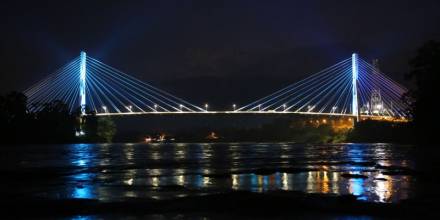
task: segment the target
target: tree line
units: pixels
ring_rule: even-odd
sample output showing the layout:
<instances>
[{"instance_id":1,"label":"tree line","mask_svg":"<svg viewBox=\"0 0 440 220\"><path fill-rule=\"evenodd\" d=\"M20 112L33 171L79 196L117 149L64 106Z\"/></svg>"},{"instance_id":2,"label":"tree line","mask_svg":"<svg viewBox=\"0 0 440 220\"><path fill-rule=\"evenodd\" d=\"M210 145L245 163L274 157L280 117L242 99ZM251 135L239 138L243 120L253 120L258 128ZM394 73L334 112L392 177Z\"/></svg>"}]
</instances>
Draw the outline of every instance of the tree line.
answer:
<instances>
[{"instance_id":1,"label":"tree line","mask_svg":"<svg viewBox=\"0 0 440 220\"><path fill-rule=\"evenodd\" d=\"M71 113L67 104L57 100L51 102L35 105L33 109L38 109L32 111L28 108L29 104L27 98L23 93L17 92L12 92L0 96L0 122L1 144L22 143L55 143L92 142L109 142L116 131L115 125L110 118L98 118L92 115L84 118L80 117L79 111ZM77 135L83 132L88 135Z\"/></svg>"}]
</instances>

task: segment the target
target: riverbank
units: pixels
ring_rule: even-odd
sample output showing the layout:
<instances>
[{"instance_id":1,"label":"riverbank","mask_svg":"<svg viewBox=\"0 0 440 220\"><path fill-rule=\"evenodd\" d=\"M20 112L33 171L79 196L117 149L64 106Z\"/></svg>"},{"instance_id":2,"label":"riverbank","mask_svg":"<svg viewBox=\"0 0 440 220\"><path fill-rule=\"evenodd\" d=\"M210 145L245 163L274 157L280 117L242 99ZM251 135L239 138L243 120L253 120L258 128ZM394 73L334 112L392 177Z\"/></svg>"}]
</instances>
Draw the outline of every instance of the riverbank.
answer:
<instances>
[{"instance_id":1,"label":"riverbank","mask_svg":"<svg viewBox=\"0 0 440 220\"><path fill-rule=\"evenodd\" d=\"M142 142L145 140L171 140L171 142L248 142L285 142L308 143L345 143L349 142L356 143L396 143L407 144L416 142L415 141L413 124L407 122L397 121L363 120L359 122L355 122L354 118L311 116L306 117L294 116L290 116L290 118L282 118L271 121L260 122L260 125L251 127L228 125L215 125L186 128L181 128L165 129L166 126L153 129L152 128L146 129L137 128L133 130L125 129L121 124L113 139L114 142Z\"/></svg>"},{"instance_id":2,"label":"riverbank","mask_svg":"<svg viewBox=\"0 0 440 220\"><path fill-rule=\"evenodd\" d=\"M231 219L258 219L294 217L302 217L318 219L342 217L361 218L390 218L403 219L420 217L429 218L439 217L436 198L422 198L406 200L396 204L361 202L351 195L343 196L320 194L308 194L300 192L276 191L264 193L256 193L241 191L232 191L223 193L185 197L167 200L128 198L123 201L108 202L91 199L83 199L55 200L36 198L25 198L5 200L1 201L1 205L4 210L8 210L9 217L20 218L30 217L34 218L86 216L102 217L129 216L134 217L169 216L206 217L214 219L226 218Z\"/></svg>"}]
</instances>

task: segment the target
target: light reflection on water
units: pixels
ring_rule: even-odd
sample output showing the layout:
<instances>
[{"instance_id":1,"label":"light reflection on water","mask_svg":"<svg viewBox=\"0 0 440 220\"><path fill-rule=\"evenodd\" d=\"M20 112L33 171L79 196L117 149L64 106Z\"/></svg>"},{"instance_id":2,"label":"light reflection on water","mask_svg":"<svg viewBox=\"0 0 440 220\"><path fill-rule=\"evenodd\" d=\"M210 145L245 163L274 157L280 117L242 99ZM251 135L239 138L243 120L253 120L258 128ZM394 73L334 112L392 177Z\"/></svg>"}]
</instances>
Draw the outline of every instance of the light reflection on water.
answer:
<instances>
[{"instance_id":1,"label":"light reflection on water","mask_svg":"<svg viewBox=\"0 0 440 220\"><path fill-rule=\"evenodd\" d=\"M141 197L164 198L175 196L181 196L195 192L218 192L230 190L244 190L256 192L265 192L273 190L301 191L311 193L338 194L338 195L351 194L357 196L359 200L382 202L393 202L408 198L414 180L409 176L386 176L374 165L414 167L413 163L408 155L408 147L396 146L385 144L304 145L283 143L277 144L225 144L108 144L98 145L90 144L60 145L50 151L62 150L69 152L47 162L47 167L56 166L69 167L73 172L62 180L60 187L47 191L73 198L117 199L127 197ZM347 178L340 175L345 173L366 175L368 178ZM262 175L258 174L260 169L273 169L272 173ZM45 154L40 154L37 159L45 161ZM288 168L296 168L291 173ZM32 165L32 160L26 163Z\"/></svg>"}]
</instances>

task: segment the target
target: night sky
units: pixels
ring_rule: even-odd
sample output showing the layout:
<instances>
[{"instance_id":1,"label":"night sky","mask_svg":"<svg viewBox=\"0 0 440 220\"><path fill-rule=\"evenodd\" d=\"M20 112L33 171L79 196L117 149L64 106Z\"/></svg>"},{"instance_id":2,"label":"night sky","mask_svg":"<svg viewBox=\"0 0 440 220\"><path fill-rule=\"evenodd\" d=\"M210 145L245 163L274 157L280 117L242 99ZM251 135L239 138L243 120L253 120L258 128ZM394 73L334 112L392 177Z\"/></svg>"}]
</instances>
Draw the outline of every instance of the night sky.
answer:
<instances>
[{"instance_id":1,"label":"night sky","mask_svg":"<svg viewBox=\"0 0 440 220\"><path fill-rule=\"evenodd\" d=\"M396 1L350 1L243 1L239 0L223 1L77 1L14 1L10 3L2 1L1 8L0 62L2 67L0 77L0 93L12 90L23 90L77 56L82 49L89 55L123 71L196 104L207 102L216 107L236 103L244 104L292 83L304 76L318 71L350 56L352 52L357 52L366 60L379 58L381 70L398 81L404 83L403 76L408 70L408 61L423 42L431 39L440 40L440 0Z\"/></svg>"}]
</instances>

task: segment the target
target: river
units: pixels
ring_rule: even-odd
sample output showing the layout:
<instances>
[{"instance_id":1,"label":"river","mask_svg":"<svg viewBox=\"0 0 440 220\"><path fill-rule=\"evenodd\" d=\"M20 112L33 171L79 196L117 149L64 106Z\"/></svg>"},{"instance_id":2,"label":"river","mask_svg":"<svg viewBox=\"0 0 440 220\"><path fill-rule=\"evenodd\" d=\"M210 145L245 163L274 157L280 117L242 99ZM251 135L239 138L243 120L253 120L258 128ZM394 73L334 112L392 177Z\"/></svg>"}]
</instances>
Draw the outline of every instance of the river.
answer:
<instances>
[{"instance_id":1,"label":"river","mask_svg":"<svg viewBox=\"0 0 440 220\"><path fill-rule=\"evenodd\" d=\"M307 193L317 193L341 195L354 194L358 200L382 203L391 203L410 198L416 193L417 180L412 176L404 172L396 173L395 170L413 170L417 168L411 153L412 147L389 144L343 144L321 145L285 143L171 143L169 144L84 144L5 146L1 148L1 166L4 172L14 173L13 177L5 181L10 187L2 190L4 194L16 197L34 195L34 196L60 199L73 198L99 199L104 201L121 200L128 198L145 198L166 199L194 194L206 194L234 190L242 190L256 192L264 192L276 190L299 191Z\"/></svg>"}]
</instances>

